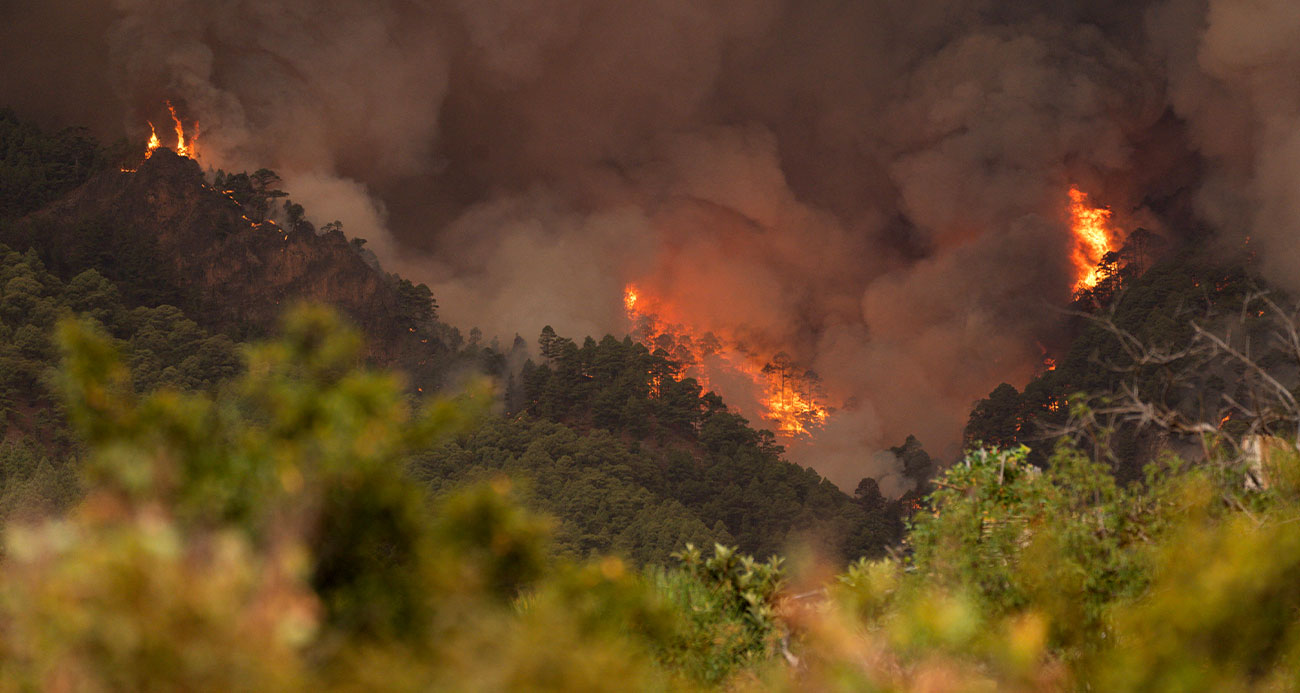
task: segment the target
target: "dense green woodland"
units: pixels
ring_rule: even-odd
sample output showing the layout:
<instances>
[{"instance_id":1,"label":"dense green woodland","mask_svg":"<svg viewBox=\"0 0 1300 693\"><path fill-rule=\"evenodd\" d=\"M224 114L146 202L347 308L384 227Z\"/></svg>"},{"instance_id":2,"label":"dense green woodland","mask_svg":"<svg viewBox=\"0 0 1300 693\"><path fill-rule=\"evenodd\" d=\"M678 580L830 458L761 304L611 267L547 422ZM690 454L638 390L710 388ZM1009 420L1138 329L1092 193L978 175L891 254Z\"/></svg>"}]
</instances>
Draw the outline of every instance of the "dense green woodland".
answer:
<instances>
[{"instance_id":1,"label":"dense green woodland","mask_svg":"<svg viewBox=\"0 0 1300 693\"><path fill-rule=\"evenodd\" d=\"M120 186L75 198L98 175L189 175L176 157L140 174L117 173L127 154L107 152L77 130L49 135L0 111L0 426L0 518L0 690L491 690L1300 691L1300 457L1293 436L1300 419L1296 312L1240 270L1203 260L1194 245L1167 252L1143 233L1107 260L1108 281L1078 297L1068 348L1022 392L1003 384L973 408L963 458L940 466L913 437L894 449L916 488L901 500L886 500L869 478L850 497L812 471L786 462L771 432L758 431L682 373L667 354L615 336L576 341L543 329L535 362L520 337L506 348L439 323L429 289L378 271L359 239L346 240L337 224L313 229L268 171L220 176L221 190L180 188L193 236L246 240L231 203L280 228L241 247L261 253L268 242L296 243L304 257L348 265L337 273L384 295L369 323L318 305L280 309L276 323L240 325L205 299L205 286L163 273L162 249L125 219L61 220L89 198L126 210Z\"/></svg>"},{"instance_id":2,"label":"dense green woodland","mask_svg":"<svg viewBox=\"0 0 1300 693\"><path fill-rule=\"evenodd\" d=\"M78 497L79 489L75 458L79 445L67 426L61 403L49 374L57 354L52 332L59 317L75 313L94 320L122 345L132 371L134 386L142 391L166 387L190 391L207 391L242 370L234 342L221 335L212 336L171 306L125 308L115 285L93 269L78 274L65 284L47 271L32 251L22 255L0 245L0 422L7 431L0 452L4 462L0 470L0 505L7 514L21 508L59 510Z\"/></svg>"}]
</instances>

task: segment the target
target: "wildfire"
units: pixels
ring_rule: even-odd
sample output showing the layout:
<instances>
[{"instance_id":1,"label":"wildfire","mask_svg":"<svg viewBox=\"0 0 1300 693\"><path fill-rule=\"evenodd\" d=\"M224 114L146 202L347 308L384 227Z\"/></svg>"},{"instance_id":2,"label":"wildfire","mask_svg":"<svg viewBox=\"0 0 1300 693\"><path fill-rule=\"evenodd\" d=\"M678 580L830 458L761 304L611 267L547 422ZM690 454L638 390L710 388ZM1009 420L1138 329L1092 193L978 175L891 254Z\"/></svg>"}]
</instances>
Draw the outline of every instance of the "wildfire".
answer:
<instances>
[{"instance_id":1,"label":"wildfire","mask_svg":"<svg viewBox=\"0 0 1300 693\"><path fill-rule=\"evenodd\" d=\"M146 146L144 160L150 159L155 151L161 146L161 142L157 135L156 130L152 122L147 121L150 128L151 134ZM137 169L123 166L119 170L124 173L135 173Z\"/></svg>"},{"instance_id":2,"label":"wildfire","mask_svg":"<svg viewBox=\"0 0 1300 693\"><path fill-rule=\"evenodd\" d=\"M634 283L624 289L624 306L636 336L650 349L664 349L672 359L682 365L682 377L694 377L705 392L725 376L737 376L752 384L763 417L779 433L789 437L807 436L824 425L830 413L818 392L816 375L796 367L784 353L776 354L770 361L746 350L736 343L720 339L711 332L701 333L663 319L664 307L646 296Z\"/></svg>"},{"instance_id":3,"label":"wildfire","mask_svg":"<svg viewBox=\"0 0 1300 693\"><path fill-rule=\"evenodd\" d=\"M197 159L198 155L196 144L198 137L198 124L194 123L194 134L187 139L184 126L174 107L170 101L165 101L166 105L173 122L177 141L175 150L178 155L190 158ZM150 130L150 136L146 145L144 160L149 160L162 145L153 121L146 121ZM125 173L134 173L136 169L123 166L120 170Z\"/></svg>"},{"instance_id":4,"label":"wildfire","mask_svg":"<svg viewBox=\"0 0 1300 693\"><path fill-rule=\"evenodd\" d=\"M767 396L763 403L766 409L767 419L775 423L779 432L792 436L809 435L812 430L821 429L829 416L828 410L793 387L773 387L769 378Z\"/></svg>"},{"instance_id":5,"label":"wildfire","mask_svg":"<svg viewBox=\"0 0 1300 693\"><path fill-rule=\"evenodd\" d=\"M1111 209L1091 207L1088 203L1088 195L1072 185L1068 193L1071 201L1069 208L1072 232L1076 242L1072 260L1078 274L1074 287L1076 292L1096 287L1104 277L1098 264L1107 253L1114 250L1114 241L1118 233L1108 225L1112 214Z\"/></svg>"},{"instance_id":6,"label":"wildfire","mask_svg":"<svg viewBox=\"0 0 1300 693\"><path fill-rule=\"evenodd\" d=\"M166 104L174 124L174 130L177 138L176 153L182 156L192 158L197 158L197 152L195 148L195 144L198 137L198 127L196 122L195 127L195 132L191 140L187 143L183 124L171 102L167 100Z\"/></svg>"},{"instance_id":7,"label":"wildfire","mask_svg":"<svg viewBox=\"0 0 1300 693\"><path fill-rule=\"evenodd\" d=\"M151 133L150 138L147 144L145 158L147 159L151 157L155 150L156 150L161 146L161 142L156 132L156 128L152 122L148 122Z\"/></svg>"}]
</instances>

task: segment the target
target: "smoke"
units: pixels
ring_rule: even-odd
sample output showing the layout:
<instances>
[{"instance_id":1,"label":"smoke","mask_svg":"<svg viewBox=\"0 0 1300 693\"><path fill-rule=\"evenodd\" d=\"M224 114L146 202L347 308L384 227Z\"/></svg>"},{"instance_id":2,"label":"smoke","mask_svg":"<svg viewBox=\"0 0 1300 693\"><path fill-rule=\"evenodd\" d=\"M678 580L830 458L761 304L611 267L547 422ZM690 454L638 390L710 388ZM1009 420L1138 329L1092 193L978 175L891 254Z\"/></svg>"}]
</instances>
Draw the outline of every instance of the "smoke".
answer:
<instances>
[{"instance_id":1,"label":"smoke","mask_svg":"<svg viewBox=\"0 0 1300 693\"><path fill-rule=\"evenodd\" d=\"M34 103L49 117L87 110L33 95L31 74L43 66L85 83L93 73L114 86L113 96L95 95L134 138L166 97L200 123L206 163L234 170L273 167L318 223L342 219L346 233L367 238L387 268L432 285L447 320L494 335L535 334L544 323L573 336L626 331L621 287L632 280L674 310L674 320L766 354L784 351L819 374L838 411L824 432L791 453L849 489L869 473L901 492L896 459L879 453L913 433L941 457L953 454L970 405L1002 381L1024 382L1058 332L1073 278L1065 222L1066 190L1077 183L1124 221L1156 219L1193 182L1199 218L1223 228L1225 240L1247 229L1271 279L1297 289L1300 152L1300 12L1291 0L1001 3L990 0L923 0L907 4L784 0L665 0L616 4L597 0L166 0L56 0L19 16L21 27L76 22L76 11L107 18L96 41L66 41L57 60L24 59L1 68L19 104Z\"/></svg>"},{"instance_id":2,"label":"smoke","mask_svg":"<svg viewBox=\"0 0 1300 693\"><path fill-rule=\"evenodd\" d=\"M343 220L350 235L365 237L380 256L395 256L381 201L372 199L372 186L428 170L438 135L438 119L449 76L446 42L440 38L438 11L408 3L374 3L363 0L345 0L324 5L310 0L212 3L163 0L111 0L118 17L108 32L113 77L133 101L126 128L133 133L167 96L201 125L200 145L208 163L236 171L274 167L298 201L309 207L317 222Z\"/></svg>"},{"instance_id":3,"label":"smoke","mask_svg":"<svg viewBox=\"0 0 1300 693\"><path fill-rule=\"evenodd\" d=\"M1286 0L1258 0L1250 3L1195 0L1172 0L1152 10L1149 23L1168 57L1171 101L1178 113L1189 121L1197 148L1211 161L1199 201L1199 212L1228 236L1227 241L1240 252L1243 236L1248 236L1266 279L1287 290L1300 291L1300 249L1295 232L1300 218L1300 200L1294 192L1300 188L1300 85L1294 77L1300 72L1300 6ZM1187 41L1189 33L1200 40Z\"/></svg>"}]
</instances>

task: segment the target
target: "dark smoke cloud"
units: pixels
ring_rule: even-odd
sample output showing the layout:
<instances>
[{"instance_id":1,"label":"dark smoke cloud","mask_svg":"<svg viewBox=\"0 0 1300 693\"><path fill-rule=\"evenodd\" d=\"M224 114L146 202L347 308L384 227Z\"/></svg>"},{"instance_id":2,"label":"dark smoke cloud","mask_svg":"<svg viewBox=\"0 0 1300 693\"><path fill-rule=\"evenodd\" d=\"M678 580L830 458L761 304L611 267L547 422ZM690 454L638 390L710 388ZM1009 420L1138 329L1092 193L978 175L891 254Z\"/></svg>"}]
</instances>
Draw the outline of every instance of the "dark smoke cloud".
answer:
<instances>
[{"instance_id":1,"label":"dark smoke cloud","mask_svg":"<svg viewBox=\"0 0 1300 693\"><path fill-rule=\"evenodd\" d=\"M52 0L41 2L25 2L21 0L0 0L0 91L1 107L19 109L26 117L38 119L48 127L92 126L100 136L116 138L122 134L118 119L125 103L104 72L108 59L108 41L104 31L117 17L105 2L84 3L77 0Z\"/></svg>"},{"instance_id":2,"label":"dark smoke cloud","mask_svg":"<svg viewBox=\"0 0 1300 693\"><path fill-rule=\"evenodd\" d=\"M1300 182L1300 18L1292 0L1119 2L928 0L907 3L788 0L663 0L623 4L594 0L242 0L221 3L193 0L59 0L21 11L17 29L0 30L7 42L48 24L59 48L0 67L12 102L54 120L111 112L134 138L166 97L202 123L205 161L229 169L273 167L319 222L341 219L350 233L368 238L386 266L432 285L448 320L498 334L535 334L545 322L572 335L626 331L621 287L633 279L679 309L681 320L730 335L761 354L783 350L819 373L840 410L825 432L793 453L848 488L869 473L901 492L895 460L880 451L914 432L932 449L950 455L971 403L1002 381L1024 382L1057 332L1072 278L1064 213L1067 187L1075 182L1115 209L1120 222L1158 223L1147 202L1176 195L1197 155L1207 162L1197 199L1200 216L1227 229L1251 228L1273 279L1297 289L1300 253L1290 239L1300 208L1292 192ZM35 88L41 70L69 84L112 84L77 101Z\"/></svg>"},{"instance_id":3,"label":"dark smoke cloud","mask_svg":"<svg viewBox=\"0 0 1300 693\"><path fill-rule=\"evenodd\" d=\"M1188 122L1198 150L1211 161L1199 200L1199 212L1226 235L1225 243L1240 251L1243 234L1249 236L1266 278L1290 291L1300 291L1300 246L1296 228L1300 218L1300 100L1300 6L1288 0L1256 0L1250 3L1215 0L1170 0L1151 10L1149 24L1167 59L1170 82L1170 103Z\"/></svg>"}]
</instances>

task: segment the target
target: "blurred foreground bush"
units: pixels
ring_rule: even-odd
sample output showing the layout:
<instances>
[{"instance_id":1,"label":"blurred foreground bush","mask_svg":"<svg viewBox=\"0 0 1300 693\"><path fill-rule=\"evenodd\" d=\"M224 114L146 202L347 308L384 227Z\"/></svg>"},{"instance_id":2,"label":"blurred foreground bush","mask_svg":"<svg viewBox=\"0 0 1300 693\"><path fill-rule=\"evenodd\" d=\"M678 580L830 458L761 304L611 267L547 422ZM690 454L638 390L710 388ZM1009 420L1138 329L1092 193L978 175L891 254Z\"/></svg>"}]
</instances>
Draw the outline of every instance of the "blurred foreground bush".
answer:
<instances>
[{"instance_id":1,"label":"blurred foreground bush","mask_svg":"<svg viewBox=\"0 0 1300 693\"><path fill-rule=\"evenodd\" d=\"M405 471L412 452L469 427L493 397L481 386L456 399L412 405L393 376L360 368L357 337L327 312L303 307L286 318L282 339L248 350L245 374L213 394L137 393L111 342L83 323L62 324L64 405L88 448L86 498L65 516L6 525L0 575L0 689L17 691L282 690L685 690L692 688L915 691L1033 690L1192 691L1297 690L1300 652L1300 459L1290 441L1271 443L1264 490L1247 491L1241 469L1215 461L1189 468L1172 459L1150 468L1144 483L1121 488L1105 467L1064 446L1043 472L1027 463L1024 450L976 450L942 476L912 522L907 550L894 559L855 562L834 578L814 562L788 570L778 558L760 562L719 545L709 555L687 545L677 565L634 572L617 556L577 564L555 558L548 546L549 523L524 511L505 477L432 500Z\"/></svg>"},{"instance_id":2,"label":"blurred foreground bush","mask_svg":"<svg viewBox=\"0 0 1300 693\"><path fill-rule=\"evenodd\" d=\"M785 681L801 687L869 690L981 691L992 690L1217 691L1300 691L1300 495L1294 482L1300 457L1290 443L1277 446L1270 460L1271 488L1248 492L1243 468L1215 460L1191 469L1172 459L1148 468L1145 483L1119 488L1107 468L1066 445L1057 450L1045 472L1026 463L1026 450L976 450L944 474L909 530L911 555L907 560L859 561L837 579L830 601L814 613L795 613L791 620L804 630L803 645L812 661L806 671Z\"/></svg>"},{"instance_id":3,"label":"blurred foreground bush","mask_svg":"<svg viewBox=\"0 0 1300 693\"><path fill-rule=\"evenodd\" d=\"M281 339L249 350L246 373L215 396L166 390L139 396L110 340L85 323L64 322L60 335L66 354L62 383L70 416L89 448L87 498L66 516L8 527L0 584L0 688L16 690L63 690L526 689L538 690L679 688L677 677L656 665L655 653L681 647L672 607L614 558L588 566L555 564L548 559L548 523L521 510L504 479L431 502L402 466L411 450L466 427L492 397L484 386L458 398L412 407L395 377L359 367L359 339L326 311L304 307L288 315Z\"/></svg>"}]
</instances>

